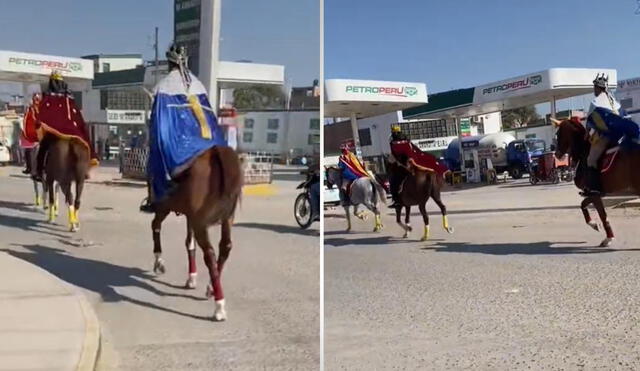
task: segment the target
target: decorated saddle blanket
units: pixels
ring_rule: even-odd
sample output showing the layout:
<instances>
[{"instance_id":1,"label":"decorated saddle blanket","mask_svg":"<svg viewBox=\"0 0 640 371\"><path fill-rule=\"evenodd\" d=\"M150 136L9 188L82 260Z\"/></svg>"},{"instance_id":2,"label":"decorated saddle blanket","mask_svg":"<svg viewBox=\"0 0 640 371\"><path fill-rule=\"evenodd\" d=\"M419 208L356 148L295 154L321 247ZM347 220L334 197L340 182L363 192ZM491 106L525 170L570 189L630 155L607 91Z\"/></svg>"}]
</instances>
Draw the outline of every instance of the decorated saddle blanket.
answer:
<instances>
[{"instance_id":1,"label":"decorated saddle blanket","mask_svg":"<svg viewBox=\"0 0 640 371\"><path fill-rule=\"evenodd\" d=\"M629 118L621 116L608 109L601 107L597 107L589 116L587 120L587 129L595 131L599 135L607 138L611 143L619 143L622 139L621 146L628 147L638 146L638 139L640 136L640 126L635 122Z\"/></svg>"},{"instance_id":2,"label":"decorated saddle blanket","mask_svg":"<svg viewBox=\"0 0 640 371\"><path fill-rule=\"evenodd\" d=\"M449 170L445 164L437 160L435 156L423 152L409 140L404 140L402 141L396 141L391 143L391 153L397 158L405 157L415 166L425 171L434 172L441 176L447 173Z\"/></svg>"},{"instance_id":3,"label":"decorated saddle blanket","mask_svg":"<svg viewBox=\"0 0 640 371\"><path fill-rule=\"evenodd\" d=\"M186 76L180 70L176 69L169 73L156 87L151 117L150 136L150 152L148 168L154 195L158 201L166 196L171 180L180 176L185 170L189 168L197 157L214 146L227 146L227 142L209 101L204 86L193 74L186 72Z\"/></svg>"},{"instance_id":4,"label":"decorated saddle blanket","mask_svg":"<svg viewBox=\"0 0 640 371\"><path fill-rule=\"evenodd\" d=\"M92 165L98 165L98 158L91 144L86 124L79 109L76 107L75 102L72 96L68 94L50 93L45 93L37 111L35 113L37 119L36 122L37 136L39 140L47 133L63 139L76 139L84 145L89 153Z\"/></svg>"}]
</instances>

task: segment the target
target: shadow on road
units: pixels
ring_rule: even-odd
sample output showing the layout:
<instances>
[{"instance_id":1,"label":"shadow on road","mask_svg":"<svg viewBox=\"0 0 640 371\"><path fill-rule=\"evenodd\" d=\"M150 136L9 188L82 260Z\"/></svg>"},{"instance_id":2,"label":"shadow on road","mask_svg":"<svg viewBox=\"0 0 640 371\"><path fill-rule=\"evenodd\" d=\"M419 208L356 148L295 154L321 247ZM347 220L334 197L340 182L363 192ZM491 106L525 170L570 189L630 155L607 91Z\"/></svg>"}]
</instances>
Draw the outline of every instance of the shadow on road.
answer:
<instances>
[{"instance_id":1,"label":"shadow on road","mask_svg":"<svg viewBox=\"0 0 640 371\"><path fill-rule=\"evenodd\" d=\"M60 227L53 224L50 224L43 220L39 220L17 216L8 215L0 213L0 225L12 228L18 228L27 231L31 231L49 235L51 236L65 239L70 237L55 229ZM28 211L33 212L33 208Z\"/></svg>"},{"instance_id":2,"label":"shadow on road","mask_svg":"<svg viewBox=\"0 0 640 371\"><path fill-rule=\"evenodd\" d=\"M298 234L308 236L317 236L318 231L313 229L308 229L304 230L298 226L282 225L278 224L260 223L248 223L238 223L234 224L234 227L239 228L260 229L274 232L278 233L291 234Z\"/></svg>"},{"instance_id":3,"label":"shadow on road","mask_svg":"<svg viewBox=\"0 0 640 371\"><path fill-rule=\"evenodd\" d=\"M12 209L24 212L34 212L38 207L33 204L29 203L12 201L2 200L0 200L0 208L3 208Z\"/></svg>"},{"instance_id":4,"label":"shadow on road","mask_svg":"<svg viewBox=\"0 0 640 371\"><path fill-rule=\"evenodd\" d=\"M528 212L539 211L562 210L574 210L579 211L579 204L574 205L556 206L510 208L479 209L464 210L448 209L446 214L450 215L481 214L490 213L513 212ZM441 216L440 212L436 211L428 210L430 216ZM418 210L413 211L414 208L412 208L411 216L421 216ZM388 212L387 215L395 216L395 211L391 212Z\"/></svg>"},{"instance_id":5,"label":"shadow on road","mask_svg":"<svg viewBox=\"0 0 640 371\"><path fill-rule=\"evenodd\" d=\"M5 249L0 250L42 268L61 279L71 284L99 294L104 302L116 302L125 301L145 307L196 319L211 320L211 318L182 312L126 296L117 292L116 288L136 287L150 292L161 297L179 297L197 300L203 300L201 298L189 295L169 293L159 290L144 280L153 280L154 276L141 269L121 266L101 261L80 258L69 254L64 250L36 244L32 245L12 244L24 248L27 252Z\"/></svg>"},{"instance_id":6,"label":"shadow on road","mask_svg":"<svg viewBox=\"0 0 640 371\"><path fill-rule=\"evenodd\" d=\"M579 254L584 254L607 253L621 251L640 251L640 249L618 249L583 246L565 246L568 245L585 245L586 241L576 242L547 242L519 243L501 243L479 244L464 242L444 242L431 246L420 248L423 250L441 252L466 253L477 253L493 255L510 255L514 254L531 255Z\"/></svg>"},{"instance_id":7,"label":"shadow on road","mask_svg":"<svg viewBox=\"0 0 640 371\"><path fill-rule=\"evenodd\" d=\"M325 246L341 247L351 245L355 247L366 247L386 245L394 245L420 242L415 239L403 239L399 237L391 236L380 236L376 237L352 238L333 237L335 238L325 238L324 242ZM440 239L429 240L435 242L445 241ZM342 234L345 232L338 232ZM330 236L333 233L329 233Z\"/></svg>"}]
</instances>

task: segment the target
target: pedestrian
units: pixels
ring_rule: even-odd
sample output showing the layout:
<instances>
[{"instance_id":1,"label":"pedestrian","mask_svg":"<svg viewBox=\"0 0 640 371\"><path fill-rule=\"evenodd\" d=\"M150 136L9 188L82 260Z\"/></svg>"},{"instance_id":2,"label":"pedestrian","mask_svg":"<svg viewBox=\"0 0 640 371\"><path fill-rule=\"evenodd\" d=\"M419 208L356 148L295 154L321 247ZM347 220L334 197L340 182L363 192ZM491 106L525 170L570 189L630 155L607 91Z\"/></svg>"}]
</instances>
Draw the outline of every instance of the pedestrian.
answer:
<instances>
[{"instance_id":1,"label":"pedestrian","mask_svg":"<svg viewBox=\"0 0 640 371\"><path fill-rule=\"evenodd\" d=\"M110 158L110 143L108 138L107 138L104 143L104 149L105 159L108 161Z\"/></svg>"}]
</instances>

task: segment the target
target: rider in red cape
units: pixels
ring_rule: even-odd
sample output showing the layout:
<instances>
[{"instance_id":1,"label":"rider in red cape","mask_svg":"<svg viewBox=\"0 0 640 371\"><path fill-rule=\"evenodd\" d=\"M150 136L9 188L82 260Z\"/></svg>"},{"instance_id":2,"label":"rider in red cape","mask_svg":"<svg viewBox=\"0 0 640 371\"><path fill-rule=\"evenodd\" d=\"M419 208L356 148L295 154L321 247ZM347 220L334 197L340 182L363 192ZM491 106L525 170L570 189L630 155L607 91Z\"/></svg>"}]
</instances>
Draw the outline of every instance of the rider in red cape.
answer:
<instances>
[{"instance_id":1,"label":"rider in red cape","mask_svg":"<svg viewBox=\"0 0 640 371\"><path fill-rule=\"evenodd\" d=\"M394 125L391 130L392 132L390 145L391 153L397 161L406 167L410 164L426 171L434 172L440 176L444 176L449 170L446 166L438 161L432 154L425 153L412 143L409 137L402 133L400 126ZM404 179L400 174L390 174L390 190L392 194L393 204L391 207L395 207L399 202L398 198L401 184Z\"/></svg>"},{"instance_id":2,"label":"rider in red cape","mask_svg":"<svg viewBox=\"0 0 640 371\"><path fill-rule=\"evenodd\" d=\"M42 179L45 159L47 151L56 138L70 139L74 138L85 145L90 154L91 161L91 165L94 166L98 164L98 158L92 146L91 146L86 124L81 114L80 110L76 107L74 99L65 82L61 74L57 72L53 72L50 76L48 90L44 95L39 107L37 118L37 124L38 134L40 138L40 147L37 158L37 178Z\"/></svg>"},{"instance_id":3,"label":"rider in red cape","mask_svg":"<svg viewBox=\"0 0 640 371\"><path fill-rule=\"evenodd\" d=\"M39 140L36 127L37 121L38 109L41 99L38 93L32 96L32 102L27 111L24 117L23 126L20 137L20 146L24 149L26 166L25 170L22 172L25 174L31 174L32 168L32 156L33 150Z\"/></svg>"}]
</instances>

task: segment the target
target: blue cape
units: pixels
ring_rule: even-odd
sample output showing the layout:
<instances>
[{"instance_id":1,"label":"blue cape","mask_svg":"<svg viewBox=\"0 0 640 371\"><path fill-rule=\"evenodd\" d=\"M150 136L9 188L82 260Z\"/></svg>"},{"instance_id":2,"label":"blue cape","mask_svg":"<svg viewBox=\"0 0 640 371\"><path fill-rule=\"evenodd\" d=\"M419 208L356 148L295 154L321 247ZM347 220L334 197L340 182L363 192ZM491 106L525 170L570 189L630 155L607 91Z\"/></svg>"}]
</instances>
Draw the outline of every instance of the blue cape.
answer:
<instances>
[{"instance_id":1,"label":"blue cape","mask_svg":"<svg viewBox=\"0 0 640 371\"><path fill-rule=\"evenodd\" d=\"M617 114L610 110L602 107L597 107L589 116L587 120L587 129L593 129L613 143L618 143L623 137L624 139L622 145L632 145L640 136L640 128L637 123L630 119Z\"/></svg>"},{"instance_id":2,"label":"blue cape","mask_svg":"<svg viewBox=\"0 0 640 371\"><path fill-rule=\"evenodd\" d=\"M170 180L178 176L185 170L189 168L196 157L214 146L227 146L225 136L217 121L207 97L205 89L195 76L191 75L191 84L188 90L182 79L179 71L174 70L157 85L151 115L150 136L150 151L148 169L155 200L160 201L165 197L168 190ZM201 125L188 100L188 95L194 95L202 108L209 129L211 134L211 138L203 138Z\"/></svg>"}]
</instances>

